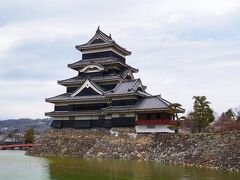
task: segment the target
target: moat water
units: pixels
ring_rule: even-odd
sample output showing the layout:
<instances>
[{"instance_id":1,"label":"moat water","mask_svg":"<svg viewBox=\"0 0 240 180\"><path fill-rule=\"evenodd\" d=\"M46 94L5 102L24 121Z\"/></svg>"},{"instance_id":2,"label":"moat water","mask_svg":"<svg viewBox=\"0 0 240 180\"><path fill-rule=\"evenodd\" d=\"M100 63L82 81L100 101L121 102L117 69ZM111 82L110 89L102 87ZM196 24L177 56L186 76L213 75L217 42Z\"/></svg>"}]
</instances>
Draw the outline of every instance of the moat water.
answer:
<instances>
[{"instance_id":1,"label":"moat water","mask_svg":"<svg viewBox=\"0 0 240 180\"><path fill-rule=\"evenodd\" d=\"M199 168L173 165L165 165L160 163L139 161L115 160L87 159L75 158L46 158L26 156L24 151L14 150L10 151L4 150L6 151L0 151L0 180L146 180L217 180L240 180L240 173L234 173L226 171L203 168Z\"/></svg>"}]
</instances>

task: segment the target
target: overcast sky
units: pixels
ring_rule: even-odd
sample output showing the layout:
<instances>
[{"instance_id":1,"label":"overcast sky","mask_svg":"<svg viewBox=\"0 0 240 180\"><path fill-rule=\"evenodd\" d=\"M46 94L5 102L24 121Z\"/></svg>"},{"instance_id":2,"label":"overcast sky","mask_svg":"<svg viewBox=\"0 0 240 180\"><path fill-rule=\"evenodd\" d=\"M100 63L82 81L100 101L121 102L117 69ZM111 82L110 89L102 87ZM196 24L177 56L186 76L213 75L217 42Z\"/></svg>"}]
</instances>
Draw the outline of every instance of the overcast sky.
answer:
<instances>
[{"instance_id":1,"label":"overcast sky","mask_svg":"<svg viewBox=\"0 0 240 180\"><path fill-rule=\"evenodd\" d=\"M192 95L205 95L211 103L211 107L218 113L240 105L240 0L234 0L121 0L117 1L107 0L88 0L84 1L78 0L43 0L39 1L29 0L0 0L0 119L29 117L34 118L44 118L44 112L53 111L53 105L45 102L45 98L63 93L65 88L57 84L57 80L66 79L76 75L75 71L67 68L67 64L72 63L81 59L81 53L75 49L75 45L87 42L94 34L99 24L102 32L110 33L116 42L132 52L131 56L127 58L127 63L140 70L136 76L141 78L148 91L153 94L160 94L169 101L181 103L187 111L191 111L193 102Z\"/></svg>"}]
</instances>

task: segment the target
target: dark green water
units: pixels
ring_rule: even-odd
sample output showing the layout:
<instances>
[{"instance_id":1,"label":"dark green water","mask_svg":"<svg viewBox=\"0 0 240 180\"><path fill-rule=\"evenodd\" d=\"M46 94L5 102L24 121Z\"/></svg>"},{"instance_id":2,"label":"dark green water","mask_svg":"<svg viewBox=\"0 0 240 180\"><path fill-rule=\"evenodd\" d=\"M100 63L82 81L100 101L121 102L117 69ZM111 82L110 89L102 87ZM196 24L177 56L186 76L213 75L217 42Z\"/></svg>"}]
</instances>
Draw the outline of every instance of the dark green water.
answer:
<instances>
[{"instance_id":1,"label":"dark green water","mask_svg":"<svg viewBox=\"0 0 240 180\"><path fill-rule=\"evenodd\" d=\"M42 158L26 156L24 151L0 151L0 180L50 180L87 180L137 180L209 180L240 180L240 173L231 173L226 171L214 170L203 168L186 167L182 166L166 165L150 162L136 161L114 160L81 159L65 158Z\"/></svg>"}]
</instances>

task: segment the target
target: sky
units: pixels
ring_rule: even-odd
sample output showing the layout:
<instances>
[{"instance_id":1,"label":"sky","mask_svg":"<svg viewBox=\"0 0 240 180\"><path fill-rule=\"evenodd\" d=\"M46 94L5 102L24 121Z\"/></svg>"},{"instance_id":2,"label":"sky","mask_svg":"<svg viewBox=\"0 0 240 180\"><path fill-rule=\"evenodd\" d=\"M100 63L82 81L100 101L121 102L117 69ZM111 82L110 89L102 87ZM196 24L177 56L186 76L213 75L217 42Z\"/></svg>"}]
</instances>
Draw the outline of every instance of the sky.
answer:
<instances>
[{"instance_id":1,"label":"sky","mask_svg":"<svg viewBox=\"0 0 240 180\"><path fill-rule=\"evenodd\" d=\"M234 0L118 0L114 1L110 0L40 0L0 0L0 119L21 118L43 118L45 112L53 111L53 104L45 103L45 98L54 96L65 92L65 88L57 84L57 80L63 80L77 75L76 71L67 68L67 64L75 62L81 59L81 53L75 49L75 45L86 43L94 34L99 24L101 30L107 34L111 33L113 39L119 44L132 52L131 56L127 57L127 63L140 71L134 76L140 78L147 87L147 91L152 94L159 94L168 101L181 103L186 112L191 111L193 104L193 96L206 96L215 112L219 114L226 110L240 105L240 0Z\"/></svg>"}]
</instances>

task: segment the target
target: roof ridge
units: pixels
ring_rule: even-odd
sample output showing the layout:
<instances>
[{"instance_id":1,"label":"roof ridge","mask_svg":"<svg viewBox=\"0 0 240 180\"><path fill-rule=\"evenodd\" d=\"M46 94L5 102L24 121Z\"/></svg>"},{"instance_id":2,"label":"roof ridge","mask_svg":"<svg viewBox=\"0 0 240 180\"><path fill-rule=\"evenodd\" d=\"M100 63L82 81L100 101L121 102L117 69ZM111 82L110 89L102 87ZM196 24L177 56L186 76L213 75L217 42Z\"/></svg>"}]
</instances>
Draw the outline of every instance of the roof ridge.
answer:
<instances>
[{"instance_id":1,"label":"roof ridge","mask_svg":"<svg viewBox=\"0 0 240 180\"><path fill-rule=\"evenodd\" d=\"M102 88L97 84L90 79L91 78L85 78L87 79L84 81L89 80L90 83L103 92L105 92L103 88Z\"/></svg>"},{"instance_id":2,"label":"roof ridge","mask_svg":"<svg viewBox=\"0 0 240 180\"><path fill-rule=\"evenodd\" d=\"M129 66L123 71L122 76L124 78L127 76L128 72L132 70L133 69Z\"/></svg>"},{"instance_id":3,"label":"roof ridge","mask_svg":"<svg viewBox=\"0 0 240 180\"><path fill-rule=\"evenodd\" d=\"M89 86L93 86L94 87L90 87L100 94L103 95L104 95L105 91L99 86L90 79L87 77L83 84L78 88L77 89L76 91L71 94L71 97L74 97L79 93L87 86L87 89ZM87 84L89 83L90 85ZM96 88L95 90L94 88Z\"/></svg>"},{"instance_id":4,"label":"roof ridge","mask_svg":"<svg viewBox=\"0 0 240 180\"><path fill-rule=\"evenodd\" d=\"M114 89L107 91L105 92L111 93L115 91L120 85L123 81L123 78L114 88Z\"/></svg>"},{"instance_id":5,"label":"roof ridge","mask_svg":"<svg viewBox=\"0 0 240 180\"><path fill-rule=\"evenodd\" d=\"M88 46L89 47L93 46L97 46L98 44L93 44L89 43L91 44L86 44L80 45L78 46L84 47ZM101 45L108 45L114 42L112 40L111 42L107 42L99 43L100 46Z\"/></svg>"},{"instance_id":6,"label":"roof ridge","mask_svg":"<svg viewBox=\"0 0 240 180\"><path fill-rule=\"evenodd\" d=\"M110 80L114 79L120 81L118 80L122 80L122 77L118 74L107 74L109 75L92 77L87 76L87 77L81 77L77 76L70 78L56 81L59 83L57 84L64 85L65 83L78 82L83 82L83 83L85 82L87 78L90 79L91 79L92 82L97 83L94 81L100 82L98 81L102 79L105 80Z\"/></svg>"},{"instance_id":7,"label":"roof ridge","mask_svg":"<svg viewBox=\"0 0 240 180\"><path fill-rule=\"evenodd\" d=\"M86 43L81 45L76 45L76 47L82 46L91 45L91 44L94 40L95 39L99 39L95 37L100 36L105 42L103 43L109 43L110 42L111 43L113 41L112 38L100 30L100 29L99 25L98 28L95 33L93 37ZM102 42L101 44L103 44Z\"/></svg>"},{"instance_id":8,"label":"roof ridge","mask_svg":"<svg viewBox=\"0 0 240 180\"><path fill-rule=\"evenodd\" d=\"M100 35L101 34L105 36L110 40L112 40L111 34L110 36L109 36L102 31L101 32L99 25L98 28L96 32L97 34L97 31Z\"/></svg>"},{"instance_id":9,"label":"roof ridge","mask_svg":"<svg viewBox=\"0 0 240 180\"><path fill-rule=\"evenodd\" d=\"M59 95L58 95L48 98L45 99L45 101L55 98L61 96L69 94L70 95L72 93L63 93Z\"/></svg>"},{"instance_id":10,"label":"roof ridge","mask_svg":"<svg viewBox=\"0 0 240 180\"><path fill-rule=\"evenodd\" d=\"M114 48L118 50L125 56L129 55L132 53L125 48L121 46L114 41L111 36L109 36L100 30L100 28L98 28L96 32L92 38L86 43L81 45L76 45L75 48L80 51L82 52L89 49L96 49L109 47ZM97 40L100 39L104 42L94 43L92 43L96 40Z\"/></svg>"},{"instance_id":11,"label":"roof ridge","mask_svg":"<svg viewBox=\"0 0 240 180\"><path fill-rule=\"evenodd\" d=\"M146 96L146 98L155 98L160 96L158 95L151 95L150 93L150 96Z\"/></svg>"},{"instance_id":12,"label":"roof ridge","mask_svg":"<svg viewBox=\"0 0 240 180\"><path fill-rule=\"evenodd\" d=\"M123 82L130 82L131 80L131 82L139 80L139 78L135 79L123 79Z\"/></svg>"},{"instance_id":13,"label":"roof ridge","mask_svg":"<svg viewBox=\"0 0 240 180\"><path fill-rule=\"evenodd\" d=\"M59 82L57 83L62 82L74 79L78 77L79 76L74 76L74 77L61 80L56 81Z\"/></svg>"},{"instance_id":14,"label":"roof ridge","mask_svg":"<svg viewBox=\"0 0 240 180\"><path fill-rule=\"evenodd\" d=\"M136 79L136 80L132 88L132 89L137 90L135 89L138 83L139 83L139 79Z\"/></svg>"},{"instance_id":15,"label":"roof ridge","mask_svg":"<svg viewBox=\"0 0 240 180\"><path fill-rule=\"evenodd\" d=\"M162 95L159 95L158 97L162 102L168 106L171 104L173 104L160 96Z\"/></svg>"},{"instance_id":16,"label":"roof ridge","mask_svg":"<svg viewBox=\"0 0 240 180\"><path fill-rule=\"evenodd\" d=\"M97 60L97 61L102 60L110 60L108 59L115 60L119 60L117 58L113 57L105 57L101 58L98 58L84 59L79 60L73 63L68 64L68 65L72 65L77 64L83 62L88 62L89 60L89 62Z\"/></svg>"},{"instance_id":17,"label":"roof ridge","mask_svg":"<svg viewBox=\"0 0 240 180\"><path fill-rule=\"evenodd\" d=\"M149 93L145 92L136 90L138 94L142 95L146 95L143 97L146 97L153 96Z\"/></svg>"}]
</instances>

